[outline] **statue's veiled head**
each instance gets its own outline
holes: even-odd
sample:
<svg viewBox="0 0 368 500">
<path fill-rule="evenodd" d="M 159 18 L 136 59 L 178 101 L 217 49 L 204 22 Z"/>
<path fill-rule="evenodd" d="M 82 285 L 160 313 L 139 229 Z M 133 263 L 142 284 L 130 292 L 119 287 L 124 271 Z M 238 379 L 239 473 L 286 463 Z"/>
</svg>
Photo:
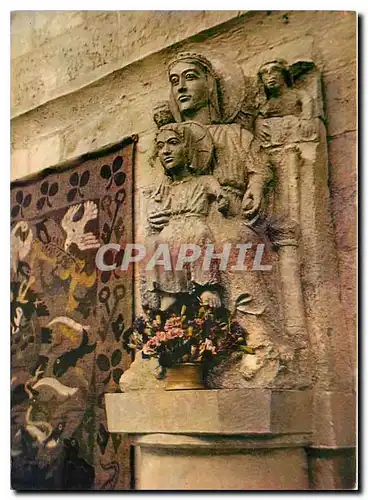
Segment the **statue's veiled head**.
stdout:
<svg viewBox="0 0 368 500">
<path fill-rule="evenodd" d="M 179 131 L 172 127 L 163 127 L 157 135 L 156 140 L 157 153 L 161 163 L 165 170 L 166 174 L 170 176 L 172 172 L 183 170 L 188 164 L 188 158 L 189 158 L 187 149 L 183 135 Z"/>
<path fill-rule="evenodd" d="M 173 177 L 181 171 L 186 170 L 193 174 L 207 173 L 210 168 L 212 159 L 213 147 L 212 139 L 207 129 L 198 123 L 188 122 L 183 123 L 172 123 L 161 127 L 156 136 L 156 153 L 168 177 Z"/>
<path fill-rule="evenodd" d="M 171 86 L 170 101 L 172 112 L 177 122 L 197 119 L 195 120 L 211 123 L 215 123 L 220 121 L 220 115 L 218 89 L 215 73 L 210 62 L 201 55 L 190 53 L 180 54 L 169 63 L 168 71 Z"/>
</svg>

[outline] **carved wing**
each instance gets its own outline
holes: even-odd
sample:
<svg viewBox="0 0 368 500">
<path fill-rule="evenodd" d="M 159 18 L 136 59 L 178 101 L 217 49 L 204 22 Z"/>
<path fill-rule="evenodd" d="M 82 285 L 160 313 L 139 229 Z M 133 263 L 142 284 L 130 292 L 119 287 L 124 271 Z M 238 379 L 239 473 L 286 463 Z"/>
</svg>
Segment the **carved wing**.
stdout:
<svg viewBox="0 0 368 500">
<path fill-rule="evenodd" d="M 298 61 L 293 64 L 289 66 L 289 69 L 292 80 L 293 81 L 297 80 L 299 77 L 306 73 L 315 69 L 315 65 L 313 61 L 307 60 L 303 60 L 305 61 Z"/>
</svg>

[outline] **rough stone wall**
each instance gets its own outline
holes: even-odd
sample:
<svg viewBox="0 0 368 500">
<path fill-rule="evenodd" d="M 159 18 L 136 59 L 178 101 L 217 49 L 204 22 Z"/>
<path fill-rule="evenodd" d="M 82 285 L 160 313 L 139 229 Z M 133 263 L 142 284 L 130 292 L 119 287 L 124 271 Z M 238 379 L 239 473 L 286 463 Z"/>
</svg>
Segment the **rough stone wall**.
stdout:
<svg viewBox="0 0 368 500">
<path fill-rule="evenodd" d="M 288 12 L 202 12 L 16 12 L 12 14 L 12 178 L 18 178 L 135 133 L 139 134 L 136 176 L 136 220 L 139 224 L 141 192 L 157 178 L 158 173 L 148 166 L 147 160 L 155 127 L 151 117 L 151 109 L 156 102 L 166 98 L 168 87 L 164 68 L 171 55 L 182 49 L 216 55 L 222 53 L 238 61 L 247 75 L 255 73 L 260 55 L 281 56 L 292 62 L 300 58 L 313 59 L 323 76 L 326 108 L 328 119 L 329 179 L 336 248 L 339 261 L 340 290 L 347 326 L 346 344 L 355 352 L 355 315 L 356 203 L 356 44 L 355 35 L 356 17 L 353 12 L 294 11 Z"/>
<path fill-rule="evenodd" d="M 154 11 L 21 11 L 12 13 L 11 24 L 11 48 L 13 85 L 12 86 L 12 115 L 16 116 L 34 108 L 50 100 L 79 89 L 110 73 L 163 48 L 225 21 L 237 15 L 235 11 L 220 11 L 216 12 L 196 11 L 188 12 Z"/>
</svg>

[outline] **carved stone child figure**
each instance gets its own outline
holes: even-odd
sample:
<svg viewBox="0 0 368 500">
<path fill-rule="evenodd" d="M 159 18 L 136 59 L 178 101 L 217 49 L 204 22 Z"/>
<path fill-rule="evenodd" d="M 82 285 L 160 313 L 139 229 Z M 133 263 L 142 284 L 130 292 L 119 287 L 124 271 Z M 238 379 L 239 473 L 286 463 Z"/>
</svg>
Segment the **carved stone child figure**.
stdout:
<svg viewBox="0 0 368 500">
<path fill-rule="evenodd" d="M 220 307 L 221 303 L 218 289 L 219 281 L 218 272 L 212 264 L 207 269 L 202 265 L 206 245 L 213 243 L 214 239 L 206 220 L 211 203 L 217 199 L 223 208 L 224 200 L 220 194 L 220 184 L 209 174 L 212 161 L 213 147 L 211 135 L 205 127 L 195 122 L 173 123 L 162 126 L 156 137 L 156 153 L 164 169 L 167 180 L 163 181 L 159 187 L 153 191 L 148 202 L 148 222 L 152 234 L 147 239 L 147 246 L 151 256 L 160 244 L 167 244 L 170 255 L 170 269 L 166 270 L 161 266 L 154 266 L 152 270 L 146 271 L 146 290 L 159 299 L 159 309 L 166 310 L 173 305 L 182 294 L 190 294 L 196 289 L 202 303 L 214 307 Z M 181 267 L 178 263 L 179 251 L 183 252 L 182 244 L 194 244 L 199 246 L 203 252 L 196 261 L 186 263 Z"/>
</svg>

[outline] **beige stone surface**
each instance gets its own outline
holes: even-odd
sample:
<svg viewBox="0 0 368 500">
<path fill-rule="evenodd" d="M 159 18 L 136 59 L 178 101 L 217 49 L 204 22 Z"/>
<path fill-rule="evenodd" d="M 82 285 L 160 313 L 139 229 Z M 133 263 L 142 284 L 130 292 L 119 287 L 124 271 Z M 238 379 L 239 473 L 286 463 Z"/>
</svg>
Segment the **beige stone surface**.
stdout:
<svg viewBox="0 0 368 500">
<path fill-rule="evenodd" d="M 141 490 L 309 490 L 306 453 L 301 446 L 290 447 L 279 443 L 277 448 L 266 441 L 262 443 L 257 443 L 257 448 L 253 448 L 252 439 L 239 440 L 235 443 L 224 442 L 215 438 L 211 441 L 200 439 L 192 440 L 180 435 L 174 439 L 169 435 L 168 437 L 152 434 L 147 444 L 145 436 L 136 442 L 136 488 Z"/>
<path fill-rule="evenodd" d="M 356 446 L 356 407 L 354 394 L 339 392 L 322 391 L 314 393 L 313 432 L 313 448 L 320 448 L 337 449 L 346 448 L 352 448 Z"/>
<path fill-rule="evenodd" d="M 168 11 L 78 11 L 74 12 L 50 11 L 39 12 L 19 11 L 12 13 L 11 25 L 12 33 L 12 63 L 11 68 L 12 82 L 12 116 L 18 115 L 56 98 L 85 86 L 112 72 L 173 44 L 239 15 L 239 11 L 186 11 L 182 12 Z"/>
<path fill-rule="evenodd" d="M 144 390 L 148 391 L 153 390 L 164 390 L 166 386 L 166 379 L 160 380 L 156 378 L 158 371 L 159 365 L 156 359 L 147 360 L 142 358 L 140 351 L 135 354 L 135 359 L 129 367 L 120 378 L 119 385 L 122 392 L 139 391 Z"/>
<path fill-rule="evenodd" d="M 328 119 L 328 135 L 334 137 L 345 132 L 351 132 L 357 129 L 356 98 L 357 87 L 356 86 L 356 64 L 353 62 L 349 62 L 342 68 L 325 72 L 323 78 L 324 85 L 327 98 L 326 101 L 326 111 Z"/>
<path fill-rule="evenodd" d="M 128 434 L 135 433 L 158 433 L 163 432 L 176 433 L 241 434 L 294 433 L 307 433 L 311 431 L 312 394 L 307 391 L 275 391 L 256 389 L 235 390 L 203 390 L 169 391 L 156 390 L 136 391 L 120 394 L 105 394 L 107 418 L 109 431 Z"/>
<path fill-rule="evenodd" d="M 354 250 L 357 245 L 357 165 L 356 163 L 357 155 L 356 132 L 347 132 L 332 138 L 328 145 L 329 149 L 330 167 L 330 186 L 332 198 L 332 211 L 335 229 L 335 237 L 338 252 L 343 251 Z"/>
<path fill-rule="evenodd" d="M 53 136 L 43 138 L 35 143 L 30 145 L 29 154 L 29 172 L 35 172 L 51 166 L 55 165 L 60 162 L 61 156 L 61 140 L 60 136 L 56 135 L 51 135 Z"/>
<path fill-rule="evenodd" d="M 13 152 L 11 158 L 11 167 L 12 171 L 17 171 L 19 176 L 19 177 L 23 177 L 27 175 L 29 172 L 29 151 L 26 149 L 21 148 L 23 149 L 18 149 Z"/>
</svg>

